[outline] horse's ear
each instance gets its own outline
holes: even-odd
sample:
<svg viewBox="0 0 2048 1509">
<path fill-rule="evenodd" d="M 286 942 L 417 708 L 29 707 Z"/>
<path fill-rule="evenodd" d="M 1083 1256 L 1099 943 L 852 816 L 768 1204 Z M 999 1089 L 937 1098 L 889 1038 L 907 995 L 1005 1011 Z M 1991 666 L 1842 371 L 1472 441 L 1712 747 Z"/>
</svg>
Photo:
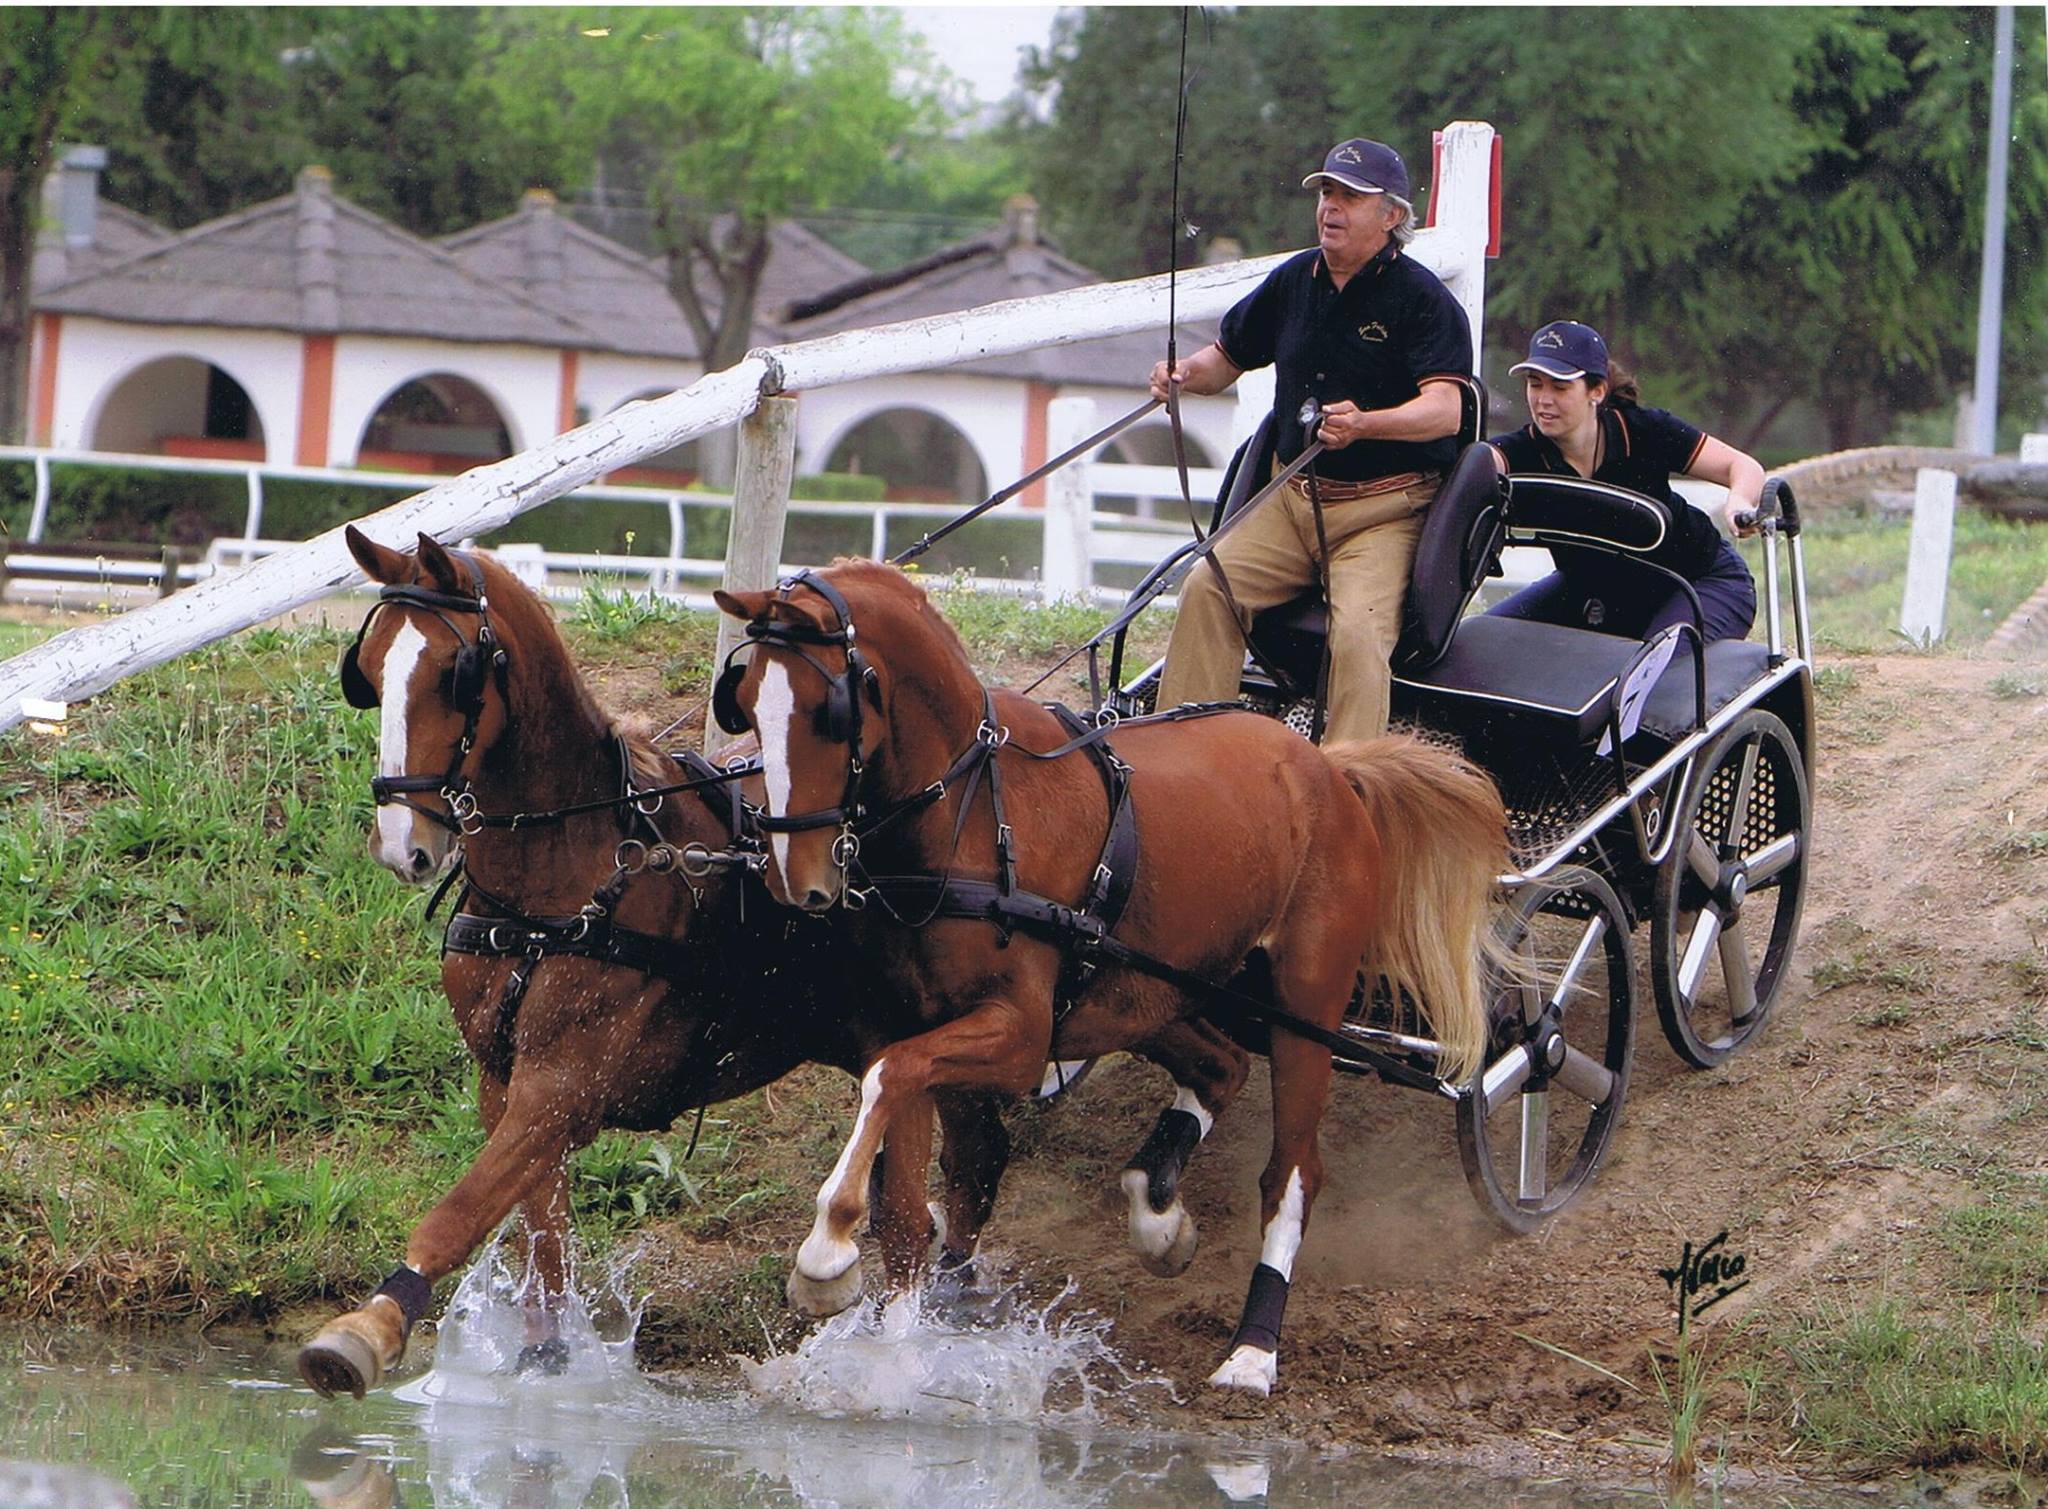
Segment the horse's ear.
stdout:
<svg viewBox="0 0 2048 1509">
<path fill-rule="evenodd" d="M 720 589 L 713 592 L 714 602 L 725 613 L 740 620 L 750 622 L 766 618 L 774 592 L 766 590 L 751 592 L 730 592 Z"/>
<path fill-rule="evenodd" d="M 418 555 L 421 566 L 437 590 L 447 593 L 467 592 L 471 585 L 449 552 L 435 538 L 421 531 L 418 537 Z"/>
<path fill-rule="evenodd" d="M 370 579 L 387 584 L 409 583 L 413 574 L 413 561 L 401 552 L 380 545 L 352 525 L 345 526 L 345 542 L 352 556 Z"/>
</svg>

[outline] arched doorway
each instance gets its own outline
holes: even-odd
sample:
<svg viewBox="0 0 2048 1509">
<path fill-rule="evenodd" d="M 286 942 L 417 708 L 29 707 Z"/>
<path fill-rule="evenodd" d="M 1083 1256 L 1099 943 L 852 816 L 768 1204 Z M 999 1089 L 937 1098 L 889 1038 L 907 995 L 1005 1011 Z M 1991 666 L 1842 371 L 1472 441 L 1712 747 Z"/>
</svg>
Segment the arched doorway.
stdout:
<svg viewBox="0 0 2048 1509">
<path fill-rule="evenodd" d="M 939 415 L 920 409 L 898 408 L 872 413 L 843 434 L 828 453 L 824 470 L 883 477 L 886 498 L 894 502 L 972 503 L 987 495 L 986 472 L 972 445 L 960 431 Z"/>
<path fill-rule="evenodd" d="M 152 360 L 125 376 L 107 395 L 94 422 L 88 444 L 94 450 L 134 454 L 179 456 L 261 462 L 266 459 L 265 436 L 259 413 L 247 390 L 225 371 L 196 356 L 174 356 Z"/>
<path fill-rule="evenodd" d="M 1104 446 L 1093 459 L 1101 463 L 1173 467 L 1175 463 L 1171 426 L 1163 424 L 1148 424 L 1133 428 Z M 1105 512 L 1127 513 L 1142 517 L 1179 517 L 1185 508 L 1179 497 L 1137 496 L 1097 492 L 1096 507 Z M 1217 465 L 1199 439 L 1183 430 L 1188 468 L 1209 468 Z M 1214 502 L 1202 496 L 1203 489 L 1195 488 L 1195 502 L 1203 504 Z"/>
<path fill-rule="evenodd" d="M 512 455 L 514 448 L 508 426 L 492 399 L 471 380 L 452 373 L 435 373 L 407 381 L 388 395 L 371 415 L 358 450 L 357 464 L 365 469 L 442 474 L 453 474 Z"/>
</svg>

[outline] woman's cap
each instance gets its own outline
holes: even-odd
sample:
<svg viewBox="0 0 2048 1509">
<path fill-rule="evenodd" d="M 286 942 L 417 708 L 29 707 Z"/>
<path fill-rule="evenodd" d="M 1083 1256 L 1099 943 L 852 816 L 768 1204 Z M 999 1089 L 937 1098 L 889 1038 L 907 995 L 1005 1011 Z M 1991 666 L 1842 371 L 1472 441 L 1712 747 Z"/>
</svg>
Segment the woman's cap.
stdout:
<svg viewBox="0 0 2048 1509">
<path fill-rule="evenodd" d="M 1332 147 L 1326 155 L 1322 168 L 1304 178 L 1302 187 L 1313 187 L 1324 177 L 1360 193 L 1390 193 L 1403 200 L 1412 198 L 1407 171 L 1399 154 L 1385 144 L 1365 138 L 1354 138 Z"/>
<path fill-rule="evenodd" d="M 1605 379 L 1609 370 L 1609 357 L 1604 341 L 1597 331 L 1585 324 L 1566 320 L 1544 325 L 1531 339 L 1527 358 L 1510 369 L 1510 375 L 1533 369 L 1560 380 L 1572 380 L 1582 377 Z"/>
</svg>

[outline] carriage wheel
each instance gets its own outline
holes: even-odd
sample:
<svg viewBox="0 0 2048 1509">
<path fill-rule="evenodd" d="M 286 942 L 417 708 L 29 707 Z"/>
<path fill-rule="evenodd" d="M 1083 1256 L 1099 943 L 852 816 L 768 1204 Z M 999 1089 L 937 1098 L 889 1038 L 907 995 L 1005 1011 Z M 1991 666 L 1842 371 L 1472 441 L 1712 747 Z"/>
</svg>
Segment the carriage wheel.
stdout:
<svg viewBox="0 0 2048 1509">
<path fill-rule="evenodd" d="M 1692 1066 L 1710 1067 L 1723 1061 L 1764 1025 L 1785 976 L 1800 920 L 1809 845 L 1810 800 L 1801 753 L 1781 719 L 1754 708 L 1728 727 L 1706 751 L 1671 854 L 1658 872 L 1651 921 L 1651 972 L 1660 1018 L 1674 1049 Z"/>
<path fill-rule="evenodd" d="M 1611 1142 L 1625 1096 L 1634 1038 L 1634 984 L 1629 920 L 1612 888 L 1590 871 L 1573 870 L 1521 885 L 1508 899 L 1514 920 L 1508 942 L 1521 967 L 1512 976 L 1498 967 L 1489 973 L 1495 1024 L 1484 1069 L 1458 1104 L 1458 1136 L 1467 1179 L 1484 1207 L 1511 1231 L 1530 1232 L 1571 1201 L 1593 1178 Z"/>
</svg>

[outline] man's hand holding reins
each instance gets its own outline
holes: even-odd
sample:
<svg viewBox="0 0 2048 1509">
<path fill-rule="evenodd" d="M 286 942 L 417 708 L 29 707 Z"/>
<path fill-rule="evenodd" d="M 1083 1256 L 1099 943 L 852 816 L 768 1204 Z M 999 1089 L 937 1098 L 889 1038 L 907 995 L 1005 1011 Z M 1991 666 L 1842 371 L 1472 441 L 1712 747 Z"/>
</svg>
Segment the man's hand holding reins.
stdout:
<svg viewBox="0 0 2048 1509">
<path fill-rule="evenodd" d="M 1220 347 L 1212 343 L 1177 364 L 1171 374 L 1171 380 L 1184 394 L 1208 396 L 1223 392 L 1241 375 L 1241 371 L 1223 355 Z M 1149 381 L 1151 397 L 1163 402 L 1169 397 L 1169 370 L 1166 361 L 1160 361 L 1153 367 Z"/>
</svg>

